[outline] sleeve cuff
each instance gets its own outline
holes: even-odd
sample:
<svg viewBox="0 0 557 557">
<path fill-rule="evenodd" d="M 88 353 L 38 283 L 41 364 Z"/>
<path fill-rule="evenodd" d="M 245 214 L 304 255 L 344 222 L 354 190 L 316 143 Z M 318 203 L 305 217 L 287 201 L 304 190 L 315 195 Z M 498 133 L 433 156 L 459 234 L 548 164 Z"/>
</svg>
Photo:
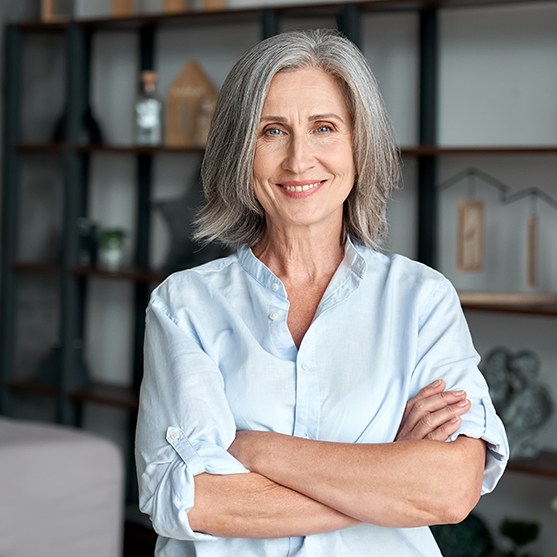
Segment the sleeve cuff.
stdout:
<svg viewBox="0 0 557 557">
<path fill-rule="evenodd" d="M 187 515 L 193 506 L 195 497 L 194 476 L 204 472 L 212 474 L 236 474 L 250 472 L 242 464 L 223 448 L 213 443 L 201 442 L 193 446 L 181 428 L 171 426 L 167 428 L 166 439 L 179 456 L 187 470 L 185 477 L 183 471 L 180 475 L 185 488 L 181 491 L 184 496 L 179 500 L 174 501 L 175 506 L 178 510 L 179 521 L 172 527 L 168 526 L 173 522 L 169 516 L 164 522 L 166 527 L 158 530 L 163 536 L 172 537 L 179 539 L 197 541 L 206 541 L 219 539 L 209 534 L 200 533 L 191 529 Z"/>
<path fill-rule="evenodd" d="M 509 458 L 509 447 L 504 427 L 490 402 L 483 399 L 472 401 L 472 406 L 468 413 L 462 416 L 462 424 L 458 431 L 449 437 L 448 441 L 454 441 L 458 436 L 462 435 L 473 438 L 482 439 L 487 443 L 486 461 L 482 486 L 482 495 L 491 492 L 495 488 L 505 469 Z"/>
<path fill-rule="evenodd" d="M 225 449 L 213 443 L 205 442 L 196 443 L 195 446 L 190 442 L 182 430 L 177 427 L 169 427 L 166 434 L 166 438 L 169 443 L 179 455 L 192 475 L 197 475 L 204 472 L 212 474 L 229 474 L 248 473 L 249 471 Z"/>
</svg>

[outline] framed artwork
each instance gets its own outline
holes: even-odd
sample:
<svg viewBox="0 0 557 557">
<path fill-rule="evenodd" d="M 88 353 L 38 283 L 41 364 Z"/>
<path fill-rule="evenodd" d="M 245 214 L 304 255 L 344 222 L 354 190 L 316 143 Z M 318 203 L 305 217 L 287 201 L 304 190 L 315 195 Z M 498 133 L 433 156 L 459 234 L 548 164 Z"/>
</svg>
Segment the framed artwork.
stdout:
<svg viewBox="0 0 557 557">
<path fill-rule="evenodd" d="M 482 201 L 474 200 L 461 200 L 458 205 L 457 242 L 457 270 L 460 272 L 465 272 L 480 271 L 483 265 L 484 247 L 484 205 Z"/>
</svg>

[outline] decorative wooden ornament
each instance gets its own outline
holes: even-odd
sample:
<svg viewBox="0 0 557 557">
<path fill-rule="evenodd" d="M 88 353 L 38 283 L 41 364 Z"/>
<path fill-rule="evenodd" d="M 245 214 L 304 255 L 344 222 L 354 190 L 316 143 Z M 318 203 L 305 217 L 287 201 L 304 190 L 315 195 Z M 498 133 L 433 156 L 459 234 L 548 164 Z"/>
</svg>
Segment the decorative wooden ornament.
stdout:
<svg viewBox="0 0 557 557">
<path fill-rule="evenodd" d="M 72 0 L 41 0 L 41 19 L 45 22 L 57 22 L 66 21 L 71 18 L 73 11 L 73 4 Z"/>
<path fill-rule="evenodd" d="M 534 289 L 537 287 L 538 277 L 538 251 L 539 229 L 539 218 L 535 215 L 531 215 L 528 224 L 528 284 L 529 288 Z"/>
<path fill-rule="evenodd" d="M 165 143 L 170 146 L 181 147 L 201 147 L 205 145 L 209 126 L 217 96 L 217 89 L 198 63 L 192 62 L 185 66 L 170 86 L 167 92 L 165 124 Z"/>
<path fill-rule="evenodd" d="M 133 14 L 133 0 L 112 0 L 112 13 L 113 17 L 125 17 L 129 16 Z"/>
<path fill-rule="evenodd" d="M 217 10 L 221 10 L 226 8 L 226 0 L 202 0 L 201 9 L 207 11 Z"/>
<path fill-rule="evenodd" d="M 188 10 L 188 4 L 189 4 L 188 0 L 164 0 L 164 9 L 163 7 L 165 13 L 182 13 Z"/>
<path fill-rule="evenodd" d="M 457 244 L 457 270 L 460 272 L 469 272 L 482 270 L 483 262 L 484 230 L 484 205 L 482 201 L 474 200 L 461 200 L 458 205 Z"/>
</svg>

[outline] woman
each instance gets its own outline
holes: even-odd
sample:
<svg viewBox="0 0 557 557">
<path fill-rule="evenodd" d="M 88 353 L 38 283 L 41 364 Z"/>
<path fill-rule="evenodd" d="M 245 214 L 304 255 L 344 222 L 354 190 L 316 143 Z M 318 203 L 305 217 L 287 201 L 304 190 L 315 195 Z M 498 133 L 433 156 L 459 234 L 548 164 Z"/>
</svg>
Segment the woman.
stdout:
<svg viewBox="0 0 557 557">
<path fill-rule="evenodd" d="M 492 491 L 504 469 L 508 452 L 504 430 L 491 404 L 455 290 L 439 273 L 404 257 L 383 255 L 377 250 L 386 229 L 386 203 L 398 180 L 398 161 L 390 127 L 374 78 L 358 48 L 332 31 L 313 31 L 282 34 L 257 44 L 235 65 L 222 88 L 211 129 L 203 169 L 206 203 L 198 222 L 198 236 L 238 248 L 234 255 L 171 276 L 154 291 L 147 313 L 145 374 L 141 392 L 136 451 L 142 510 L 150 515 L 159 537 L 156 555 L 189 556 L 432 556 L 440 554 L 427 525 L 460 521 L 472 510 L 482 492 Z"/>
</svg>

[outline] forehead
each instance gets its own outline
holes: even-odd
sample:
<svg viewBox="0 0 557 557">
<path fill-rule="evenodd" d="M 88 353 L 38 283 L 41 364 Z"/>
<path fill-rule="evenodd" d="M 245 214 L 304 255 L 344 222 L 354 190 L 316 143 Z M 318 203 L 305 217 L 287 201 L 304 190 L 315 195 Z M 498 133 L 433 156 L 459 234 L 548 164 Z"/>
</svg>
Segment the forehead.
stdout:
<svg viewBox="0 0 557 557">
<path fill-rule="evenodd" d="M 287 70 L 279 72 L 272 79 L 263 107 L 263 113 L 279 108 L 286 109 L 301 106 L 308 109 L 315 109 L 319 112 L 333 110 L 340 111 L 344 114 L 348 113 L 348 104 L 343 86 L 338 78 L 318 68 L 303 68 L 294 70 Z"/>
</svg>

